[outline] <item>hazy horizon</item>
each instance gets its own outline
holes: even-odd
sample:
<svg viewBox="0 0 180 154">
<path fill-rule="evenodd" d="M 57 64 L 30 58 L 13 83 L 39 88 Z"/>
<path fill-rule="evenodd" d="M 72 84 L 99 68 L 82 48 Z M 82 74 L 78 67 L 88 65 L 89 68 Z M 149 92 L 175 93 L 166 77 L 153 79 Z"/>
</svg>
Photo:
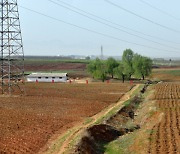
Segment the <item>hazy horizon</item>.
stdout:
<svg viewBox="0 0 180 154">
<path fill-rule="evenodd" d="M 136 53 L 151 57 L 180 57 L 180 35 L 179 37 L 180 29 L 180 15 L 179 11 L 180 1 L 176 0 L 172 1 L 154 0 L 150 1 L 144 0 L 127 1 L 109 0 L 110 4 L 105 0 L 47 0 L 43 1 L 41 0 L 37 1 L 31 0 L 23 0 L 18 1 L 23 40 L 25 55 L 43 55 L 47 56 L 64 55 L 100 55 L 101 50 L 100 49 L 102 44 L 104 55 L 115 56 L 121 56 L 124 50 L 130 48 Z M 30 11 L 26 9 L 32 9 Z M 111 5 L 116 4 L 117 6 Z M 37 11 L 36 13 L 32 11 Z M 42 13 L 41 15 L 37 13 Z"/>
<path fill-rule="evenodd" d="M 25 57 L 32 57 L 30 56 L 35 57 L 66 57 L 73 56 L 77 56 L 82 57 L 80 56 L 85 57 L 90 56 L 101 57 L 101 55 L 75 55 L 72 54 L 68 55 L 25 55 Z M 166 60 L 171 59 L 176 60 L 180 60 L 180 56 L 178 57 L 155 57 L 147 56 L 150 57 L 152 59 L 165 59 Z M 120 55 L 113 55 L 115 56 L 107 55 L 102 55 L 105 57 L 122 57 L 122 55 L 118 56 Z"/>
</svg>

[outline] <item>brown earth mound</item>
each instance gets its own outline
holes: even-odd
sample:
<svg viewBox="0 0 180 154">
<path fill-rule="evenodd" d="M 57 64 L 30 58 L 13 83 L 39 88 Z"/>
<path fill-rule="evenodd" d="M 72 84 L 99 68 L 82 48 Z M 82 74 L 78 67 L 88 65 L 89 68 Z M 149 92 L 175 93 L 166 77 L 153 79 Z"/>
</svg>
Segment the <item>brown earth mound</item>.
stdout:
<svg viewBox="0 0 180 154">
<path fill-rule="evenodd" d="M 121 130 L 117 130 L 111 126 L 109 125 L 103 124 L 99 124 L 101 125 L 95 125 L 87 129 L 87 133 L 88 135 L 83 137 L 81 140 L 81 141 L 77 146 L 77 150 L 76 148 L 75 153 L 82 154 L 100 154 L 104 152 L 103 147 L 102 145 L 114 140 L 115 139 L 122 135 L 126 134 L 128 131 L 128 129 L 122 128 Z"/>
<path fill-rule="evenodd" d="M 117 129 L 121 128 L 121 126 L 122 128 L 124 124 L 127 123 L 128 120 L 133 119 L 134 119 L 134 115 L 135 117 L 134 113 L 137 107 L 142 100 L 141 99 L 139 96 L 135 96 L 130 102 L 130 103 L 125 106 L 115 115 L 109 118 L 106 122 L 106 124 L 108 124 L 116 128 Z"/>
</svg>

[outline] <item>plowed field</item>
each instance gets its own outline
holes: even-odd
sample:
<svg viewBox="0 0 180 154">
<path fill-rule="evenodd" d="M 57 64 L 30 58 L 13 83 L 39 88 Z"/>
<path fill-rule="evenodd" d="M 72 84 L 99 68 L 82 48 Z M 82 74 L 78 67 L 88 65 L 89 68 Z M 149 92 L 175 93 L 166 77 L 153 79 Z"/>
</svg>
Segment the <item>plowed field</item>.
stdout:
<svg viewBox="0 0 180 154">
<path fill-rule="evenodd" d="M 160 83 L 162 84 L 158 84 L 155 88 L 155 94 L 154 99 L 156 100 L 157 106 L 164 114 L 164 115 L 160 123 L 156 124 L 151 131 L 150 138 L 149 153 L 156 154 L 172 154 L 179 154 L 180 152 L 180 84 L 178 83 Z"/>
<path fill-rule="evenodd" d="M 10 97 L 0 96 L 0 153 L 37 153 L 47 142 L 52 136 L 56 134 L 60 134 L 77 123 L 82 121 L 86 118 L 94 115 L 109 105 L 116 102 L 121 96 L 132 88 L 132 86 L 128 84 L 122 84 L 118 83 L 114 84 L 98 83 L 94 83 L 86 85 L 84 84 L 69 84 L 37 83 L 31 83 L 26 85 L 26 91 L 27 95 L 20 97 Z"/>
</svg>

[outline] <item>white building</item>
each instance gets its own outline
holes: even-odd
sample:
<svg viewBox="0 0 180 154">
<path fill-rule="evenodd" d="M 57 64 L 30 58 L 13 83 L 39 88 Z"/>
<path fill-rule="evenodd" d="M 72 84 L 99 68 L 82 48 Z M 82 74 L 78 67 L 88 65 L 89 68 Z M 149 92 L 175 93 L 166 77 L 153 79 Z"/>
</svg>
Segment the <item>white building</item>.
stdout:
<svg viewBox="0 0 180 154">
<path fill-rule="evenodd" d="M 33 73 L 27 76 L 27 81 L 30 82 L 67 82 L 68 77 L 67 74 L 68 73 Z"/>
</svg>

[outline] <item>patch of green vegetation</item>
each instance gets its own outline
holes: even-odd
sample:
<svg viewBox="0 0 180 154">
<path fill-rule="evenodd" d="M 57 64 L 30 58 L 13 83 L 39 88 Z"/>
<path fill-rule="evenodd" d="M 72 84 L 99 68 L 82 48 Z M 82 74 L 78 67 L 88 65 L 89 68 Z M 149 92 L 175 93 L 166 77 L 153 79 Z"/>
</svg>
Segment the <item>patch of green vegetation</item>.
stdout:
<svg viewBox="0 0 180 154">
<path fill-rule="evenodd" d="M 147 97 L 151 95 L 153 92 L 154 94 L 154 90 L 152 89 L 153 85 L 149 85 L 147 89 L 146 90 L 146 91 L 142 96 L 143 99 L 147 99 Z"/>
<path fill-rule="evenodd" d="M 91 117 L 87 118 L 83 123 L 85 125 L 93 121 L 93 118 L 89 118 Z"/>
<path fill-rule="evenodd" d="M 128 100 L 123 103 L 124 106 L 128 106 L 131 102 L 132 101 Z"/>
<path fill-rule="evenodd" d="M 155 70 L 152 72 L 156 73 L 167 74 L 175 76 L 180 76 L 180 70 L 173 69 L 175 70 Z"/>
<path fill-rule="evenodd" d="M 127 153 L 129 154 L 133 153 L 129 151 L 128 147 L 129 147 L 133 144 L 135 139 L 135 135 L 133 134 L 128 134 L 128 135 L 121 137 L 118 139 L 112 142 L 111 142 L 105 146 L 106 150 L 105 148 L 105 154 L 123 154 Z"/>
<path fill-rule="evenodd" d="M 116 114 L 123 106 L 124 105 L 120 105 L 116 107 L 115 107 L 109 112 L 105 115 L 98 119 L 95 123 L 95 124 L 99 124 L 103 122 L 104 120 L 108 119 L 112 116 Z"/>
<path fill-rule="evenodd" d="M 143 88 L 144 84 L 140 84 L 142 85 L 138 85 L 140 86 L 135 90 L 131 96 L 131 98 L 132 98 L 138 94 L 142 88 Z"/>
<path fill-rule="evenodd" d="M 105 146 L 106 150 L 105 148 L 105 154 L 114 154 L 118 153 L 119 154 L 135 154 L 138 152 L 131 151 L 131 147 L 135 142 L 136 137 L 139 135 L 139 131 L 133 131 L 135 132 L 122 136 L 106 145 Z M 125 126 L 127 128 L 134 128 L 135 125 L 133 121 L 129 121 Z M 134 96 L 138 94 L 141 89 L 142 89 L 144 85 L 141 85 L 137 91 L 133 93 Z M 148 90 L 141 96 L 146 97 L 151 93 L 149 90 Z M 142 146 L 144 141 L 142 140 L 140 140 L 138 144 Z M 152 130 L 147 130 L 146 133 L 150 134 L 150 133 L 154 133 L 154 131 L 152 132 Z M 124 105 L 129 105 L 130 101 L 131 100 L 129 100 L 125 102 Z M 154 109 L 152 113 L 149 114 L 154 114 Z"/>
<path fill-rule="evenodd" d="M 96 121 L 95 124 L 97 124 L 101 123 L 105 120 L 110 118 L 112 116 L 116 114 L 119 110 L 125 106 L 129 105 L 131 100 L 130 99 L 126 101 L 122 104 L 114 108 L 109 112 L 105 115 Z M 139 93 L 141 89 L 142 89 L 144 85 L 143 84 L 141 85 L 131 94 L 131 98 L 132 98 Z"/>
<path fill-rule="evenodd" d="M 117 144 L 113 144 L 109 146 L 108 146 L 106 150 L 105 154 L 123 154 L 123 150 L 119 148 L 119 145 Z"/>
<path fill-rule="evenodd" d="M 73 138 L 69 144 L 68 148 L 67 148 L 63 154 L 68 154 L 72 153 L 73 149 L 74 149 L 74 145 L 77 145 L 77 142 L 78 144 L 82 136 L 80 135 L 78 135 L 74 138 Z"/>
<path fill-rule="evenodd" d="M 48 151 L 46 151 L 47 154 L 51 154 L 59 151 L 61 147 L 60 145 L 62 145 L 62 144 L 70 134 L 71 134 L 73 130 L 71 130 L 67 131 L 67 133 L 62 137 L 61 137 L 55 141 L 55 143 L 50 147 Z"/>
<path fill-rule="evenodd" d="M 161 73 L 168 74 L 176 76 L 180 76 L 180 70 L 166 70 Z"/>
<path fill-rule="evenodd" d="M 77 128 L 73 128 L 67 131 L 64 135 L 60 137 L 56 140 L 55 141 L 49 148 L 46 152 L 46 154 L 51 154 L 58 153 L 60 150 L 62 145 L 68 137 L 78 130 L 79 130 L 79 127 L 75 127 Z"/>
</svg>

